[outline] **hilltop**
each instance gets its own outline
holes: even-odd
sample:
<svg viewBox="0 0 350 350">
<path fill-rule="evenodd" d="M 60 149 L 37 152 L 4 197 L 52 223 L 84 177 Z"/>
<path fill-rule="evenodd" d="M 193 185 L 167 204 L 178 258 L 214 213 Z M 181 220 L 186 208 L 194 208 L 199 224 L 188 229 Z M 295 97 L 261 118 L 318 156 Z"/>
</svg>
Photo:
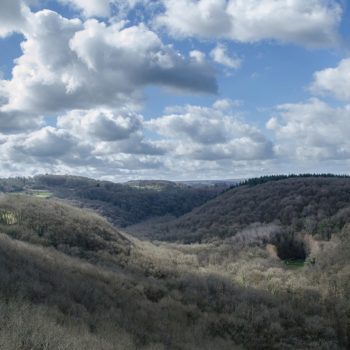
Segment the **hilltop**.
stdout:
<svg viewBox="0 0 350 350">
<path fill-rule="evenodd" d="M 44 247 L 52 247 L 71 256 L 89 258 L 93 259 L 102 251 L 105 253 L 109 253 L 117 258 L 119 262 L 125 261 L 130 254 L 131 244 L 130 240 L 114 228 L 104 219 L 91 211 L 83 210 L 60 202 L 56 200 L 46 200 L 30 196 L 20 195 L 0 195 L 0 232 L 6 234 L 12 238 Z"/>
</svg>

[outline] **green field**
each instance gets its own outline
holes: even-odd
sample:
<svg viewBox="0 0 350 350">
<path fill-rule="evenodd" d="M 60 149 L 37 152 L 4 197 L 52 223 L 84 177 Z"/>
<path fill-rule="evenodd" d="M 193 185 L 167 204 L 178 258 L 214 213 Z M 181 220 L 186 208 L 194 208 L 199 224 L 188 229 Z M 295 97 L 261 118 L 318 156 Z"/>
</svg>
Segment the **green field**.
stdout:
<svg viewBox="0 0 350 350">
<path fill-rule="evenodd" d="M 53 193 L 48 191 L 33 191 L 32 193 L 28 193 L 31 195 L 35 197 L 44 198 L 51 198 L 53 195 Z"/>
<path fill-rule="evenodd" d="M 304 267 L 305 263 L 305 260 L 297 259 L 288 259 L 284 261 L 284 262 L 287 268 L 292 269 L 298 269 Z"/>
<path fill-rule="evenodd" d="M 53 195 L 53 193 L 49 191 L 41 190 L 27 190 L 29 191 L 13 192 L 9 193 L 9 194 L 14 196 L 23 195 L 28 195 L 33 197 L 42 198 L 51 198 Z"/>
</svg>

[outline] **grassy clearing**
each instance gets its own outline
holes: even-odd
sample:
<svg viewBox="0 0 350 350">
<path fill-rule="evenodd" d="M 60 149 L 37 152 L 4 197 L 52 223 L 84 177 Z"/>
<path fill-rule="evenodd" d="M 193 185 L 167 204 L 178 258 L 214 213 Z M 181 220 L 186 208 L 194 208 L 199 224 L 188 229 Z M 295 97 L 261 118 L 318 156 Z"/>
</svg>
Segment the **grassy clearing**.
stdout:
<svg viewBox="0 0 350 350">
<path fill-rule="evenodd" d="M 29 194 L 35 197 L 42 198 L 51 198 L 53 195 L 53 193 L 48 191 L 33 191 L 33 192 Z"/>
<path fill-rule="evenodd" d="M 41 190 L 27 190 L 29 191 L 13 192 L 8 193 L 13 196 L 21 196 L 26 195 L 39 198 L 47 199 L 53 197 L 53 193 L 49 191 Z"/>
<path fill-rule="evenodd" d="M 284 260 L 285 266 L 289 269 L 296 269 L 303 268 L 305 264 L 305 260 L 297 259 L 286 259 L 288 260 Z"/>
</svg>

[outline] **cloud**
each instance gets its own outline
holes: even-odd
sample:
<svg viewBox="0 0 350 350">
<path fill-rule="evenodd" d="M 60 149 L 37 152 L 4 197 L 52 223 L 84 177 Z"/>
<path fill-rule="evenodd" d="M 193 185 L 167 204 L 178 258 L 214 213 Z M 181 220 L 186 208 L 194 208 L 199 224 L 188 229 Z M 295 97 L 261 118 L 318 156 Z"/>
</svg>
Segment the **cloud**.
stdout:
<svg viewBox="0 0 350 350">
<path fill-rule="evenodd" d="M 191 50 L 189 54 L 191 58 L 200 63 L 204 63 L 206 58 L 206 57 L 205 53 L 198 50 Z"/>
<path fill-rule="evenodd" d="M 145 140 L 142 132 L 142 128 L 136 116 L 136 122 L 131 120 L 134 116 L 118 114 L 106 111 L 73 111 L 66 116 L 60 117 L 56 127 L 50 126 L 44 126 L 37 130 L 24 132 L 16 135 L 0 136 L 0 163 L 3 170 L 12 176 L 16 174 L 25 175 L 31 175 L 42 172 L 71 173 L 73 168 L 74 173 L 88 175 L 96 177 L 108 174 L 114 174 L 115 178 L 119 175 L 150 171 L 161 168 L 163 163 L 160 157 L 165 151 L 149 140 Z M 115 136 L 111 138 L 112 133 L 106 135 L 105 130 L 94 130 L 95 117 L 103 113 L 107 118 L 101 117 L 102 122 L 113 120 Z"/>
<path fill-rule="evenodd" d="M 129 138 L 131 134 L 141 129 L 142 118 L 141 116 L 131 112 L 115 111 L 107 109 L 97 109 L 95 110 L 90 110 L 86 111 L 82 110 L 74 110 L 69 112 L 65 115 L 58 118 L 57 125 L 61 129 L 69 130 L 73 133 L 85 137 L 90 137 L 96 140 L 109 142 L 121 140 Z"/>
<path fill-rule="evenodd" d="M 276 115 L 267 122 L 267 127 L 275 133 L 277 140 L 275 148 L 276 152 L 282 157 L 304 161 L 313 160 L 329 160 L 350 159 L 350 141 L 348 136 L 350 132 L 350 126 L 349 122 L 350 114 L 350 106 L 346 106 L 341 108 L 335 108 L 318 99 L 312 99 L 305 103 L 287 104 L 277 106 Z"/>
<path fill-rule="evenodd" d="M 11 163 L 19 168 L 23 168 L 23 174 L 28 174 L 26 167 L 39 167 L 48 166 L 53 168 L 59 164 L 62 164 L 62 158 L 75 154 L 79 148 L 76 143 L 76 140 L 68 133 L 62 130 L 59 130 L 53 127 L 44 127 L 39 130 L 31 132 L 3 137 L 0 147 L 1 154 L 0 157 L 0 161 L 2 165 Z"/>
<path fill-rule="evenodd" d="M 162 161 L 157 157 L 142 155 L 144 156 L 138 156 L 127 154 L 122 154 L 114 157 L 111 157 L 110 162 L 114 165 L 111 169 L 116 169 L 120 171 L 125 175 L 130 175 L 132 174 L 137 176 L 141 176 L 146 174 L 149 176 L 151 173 L 154 179 L 154 171 L 164 170 L 164 165 Z M 109 173 L 113 174 L 113 171 Z"/>
<path fill-rule="evenodd" d="M 211 58 L 217 63 L 231 69 L 239 69 L 242 63 L 242 60 L 236 56 L 232 56 L 228 55 L 226 46 L 222 44 L 218 44 L 210 53 Z"/>
<path fill-rule="evenodd" d="M 166 154 L 166 149 L 160 145 L 155 142 L 149 140 L 145 140 L 142 133 L 135 133 L 127 139 L 109 143 L 103 142 L 97 145 L 94 153 L 98 155 L 106 156 L 107 155 L 109 156 L 117 154 L 139 155 L 152 156 L 160 156 Z"/>
<path fill-rule="evenodd" d="M 109 176 L 112 180 L 136 177 L 185 178 L 242 176 L 295 168 L 301 165 L 315 164 L 319 167 L 336 162 L 348 165 L 350 161 L 349 125 L 350 106 L 335 108 L 318 99 L 312 99 L 304 103 L 286 104 L 276 107 L 274 114 L 267 124 L 275 144 L 270 140 L 265 131 L 245 122 L 235 109 L 241 102 L 228 99 L 217 100 L 211 107 L 190 105 L 167 108 L 160 118 L 145 121 L 139 112 L 145 97 L 144 90 L 149 86 L 157 86 L 192 94 L 216 94 L 218 89 L 213 61 L 229 69 L 238 69 L 243 62 L 229 50 L 228 40 L 250 43 L 266 40 L 303 45 L 309 47 L 322 47 L 336 44 L 342 10 L 335 0 L 154 0 L 58 0 L 79 10 L 78 18 L 68 19 L 53 11 L 45 10 L 32 13 L 24 0 L 3 0 L 0 4 L 0 38 L 15 32 L 23 33 L 22 55 L 15 60 L 11 78 L 0 78 L 0 163 L 3 175 L 30 175 L 42 172 L 73 173 L 96 177 Z M 315 94 L 327 94 L 344 101 L 350 100 L 350 59 L 343 59 L 337 67 L 316 72 L 311 89 Z M 165 44 L 156 29 L 165 28 L 176 38 L 192 37 L 202 39 L 220 40 L 211 52 L 198 50 L 195 45 L 188 54 L 182 54 L 172 45 Z M 121 21 L 132 8 L 129 20 Z"/>
<path fill-rule="evenodd" d="M 43 125 L 43 118 L 39 116 L 30 114 L 26 114 L 19 111 L 9 111 L 11 112 L 4 111 L 3 112 L 0 107 L 0 133 L 5 134 L 14 134 L 37 129 Z"/>
<path fill-rule="evenodd" d="M 74 141 L 70 134 L 61 130 L 58 130 L 52 127 L 45 127 L 41 129 L 32 133 L 25 139 L 23 143 L 17 146 L 17 149 L 27 155 L 41 158 L 44 157 L 58 157 L 63 155 L 70 151 L 74 145 Z"/>
<path fill-rule="evenodd" d="M 243 160 L 266 159 L 272 157 L 272 145 L 259 130 L 243 122 L 234 116 L 229 114 L 225 114 L 223 110 L 212 108 L 188 105 L 181 111 L 179 109 L 177 114 L 166 115 L 162 117 L 145 123 L 147 127 L 163 136 L 168 137 L 168 146 L 169 150 L 174 150 L 176 155 L 201 160 L 211 160 L 213 161 L 222 159 Z"/>
<path fill-rule="evenodd" d="M 109 17 L 110 15 L 110 6 L 111 0 L 58 0 L 62 3 L 65 4 L 69 4 L 73 7 L 83 12 L 84 16 L 89 17 L 97 16 L 98 17 Z"/>
<path fill-rule="evenodd" d="M 12 79 L 7 82 L 7 95 L 8 99 L 7 103 L 3 108 L 39 114 L 57 109 L 59 105 L 69 104 L 69 100 L 73 100 L 74 96 L 69 92 L 73 90 L 74 82 L 77 88 L 80 82 L 78 76 L 79 67 L 76 64 L 76 60 L 73 53 L 69 48 L 69 41 L 76 31 L 82 28 L 82 23 L 77 19 L 69 20 L 62 17 L 54 12 L 48 10 L 44 10 L 32 15 L 30 22 L 29 30 L 25 33 L 26 39 L 21 45 L 23 53 L 15 62 L 12 73 Z"/>
<path fill-rule="evenodd" d="M 202 177 L 222 177 L 224 171 L 227 177 L 273 172 L 302 170 L 307 172 L 328 169 L 344 169 L 350 161 L 350 140 L 348 143 L 350 106 L 335 108 L 318 99 L 312 99 L 304 103 L 286 104 L 275 107 L 275 115 L 267 122 L 267 127 L 274 135 L 274 144 L 257 128 L 248 124 L 232 111 L 232 100 L 219 100 L 211 107 L 205 107 L 189 105 L 166 110 L 170 113 L 159 118 L 146 121 L 138 114 L 125 110 L 114 110 L 104 109 L 72 111 L 58 118 L 57 127 L 43 126 L 38 130 L 0 137 L 0 161 L 4 174 L 33 174 L 41 171 L 63 173 L 71 171 L 74 165 L 74 173 L 97 177 L 102 176 L 111 176 L 115 179 L 123 178 L 142 177 L 152 178 L 156 172 L 159 178 Z M 109 125 L 111 132 L 105 130 Z"/>
<path fill-rule="evenodd" d="M 27 8 L 21 0 L 0 0 L 0 38 L 8 35 L 14 32 L 20 32 L 26 27 L 27 23 L 27 17 L 30 13 L 29 9 Z"/>
<path fill-rule="evenodd" d="M 194 93 L 216 93 L 217 87 L 214 72 L 205 62 L 201 62 L 182 56 L 170 46 L 164 45 L 157 35 L 142 24 L 135 26 L 125 27 L 125 22 L 108 25 L 93 19 L 83 22 L 78 19 L 67 19 L 52 11 L 42 10 L 32 15 L 29 20 L 29 29 L 24 32 L 26 39 L 22 44 L 23 55 L 17 59 L 12 74 L 12 79 L 8 81 L 0 81 L 1 108 L 2 112 L 21 111 L 28 114 L 55 114 L 74 109 L 92 109 L 100 107 L 116 108 L 122 106 L 135 106 L 142 100 L 144 88 L 149 85 L 157 85 Z"/>
<path fill-rule="evenodd" d="M 93 155 L 104 157 L 122 153 L 127 154 L 150 155 L 160 155 L 164 153 L 162 149 L 150 141 L 145 140 L 143 132 L 143 116 L 130 111 L 122 110 L 97 109 L 91 110 L 74 110 L 69 112 L 65 115 L 59 117 L 57 121 L 57 128 L 70 133 L 76 138 L 78 143 L 87 145 L 91 148 Z"/>
<path fill-rule="evenodd" d="M 86 17 L 110 17 L 114 12 L 121 13 L 124 15 L 138 4 L 143 2 L 146 0 L 57 0 L 63 4 L 67 4 L 81 12 Z"/>
<path fill-rule="evenodd" d="M 213 108 L 219 110 L 225 111 L 230 110 L 235 107 L 240 107 L 242 104 L 242 102 L 238 100 L 233 100 L 226 98 L 224 99 L 220 99 L 215 101 L 213 105 Z"/>
<path fill-rule="evenodd" d="M 280 42 L 286 42 L 299 44 L 310 47 L 320 47 L 333 45 L 338 41 L 337 29 L 341 20 L 342 10 L 339 4 L 333 0 L 311 0 L 307 1 L 301 0 L 217 0 L 163 0 L 165 11 L 156 18 L 156 24 L 167 28 L 172 36 L 179 37 L 196 37 L 206 39 L 214 39 L 223 38 L 248 43 L 256 42 L 262 40 L 276 40 Z"/>
<path fill-rule="evenodd" d="M 334 68 L 329 68 L 319 71 L 314 74 L 314 80 L 311 86 L 311 91 L 317 94 L 325 94 L 333 96 L 340 100 L 350 101 L 350 58 L 347 58 L 340 61 L 339 65 Z"/>
</svg>

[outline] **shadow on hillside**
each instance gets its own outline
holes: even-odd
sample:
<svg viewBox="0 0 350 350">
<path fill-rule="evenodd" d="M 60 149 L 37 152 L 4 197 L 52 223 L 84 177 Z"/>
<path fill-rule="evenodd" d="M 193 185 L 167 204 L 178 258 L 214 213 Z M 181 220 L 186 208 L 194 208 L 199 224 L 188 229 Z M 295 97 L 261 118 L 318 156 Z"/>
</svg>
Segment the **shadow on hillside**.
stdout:
<svg viewBox="0 0 350 350">
<path fill-rule="evenodd" d="M 103 336 L 103 330 L 106 326 L 110 331 L 123 329 L 129 334 L 138 348 L 152 344 L 160 344 L 167 349 L 205 349 L 208 344 L 222 344 L 221 349 L 232 349 L 232 344 L 242 344 L 246 349 L 301 348 L 315 349 L 326 348 L 341 348 L 346 342 L 346 337 L 338 337 L 343 332 L 342 327 L 329 313 L 328 306 L 317 293 L 305 290 L 302 295 L 281 294 L 275 295 L 260 290 L 238 287 L 228 280 L 213 274 L 188 274 L 165 276 L 161 279 L 150 276 L 141 280 L 131 274 L 118 274 L 105 270 L 86 262 L 71 258 L 50 248 L 36 247 L 31 244 L 15 241 L 4 235 L 0 235 L 0 294 L 5 300 L 22 299 L 35 305 L 47 305 L 50 314 L 58 324 L 84 325 L 92 335 Z"/>
</svg>

